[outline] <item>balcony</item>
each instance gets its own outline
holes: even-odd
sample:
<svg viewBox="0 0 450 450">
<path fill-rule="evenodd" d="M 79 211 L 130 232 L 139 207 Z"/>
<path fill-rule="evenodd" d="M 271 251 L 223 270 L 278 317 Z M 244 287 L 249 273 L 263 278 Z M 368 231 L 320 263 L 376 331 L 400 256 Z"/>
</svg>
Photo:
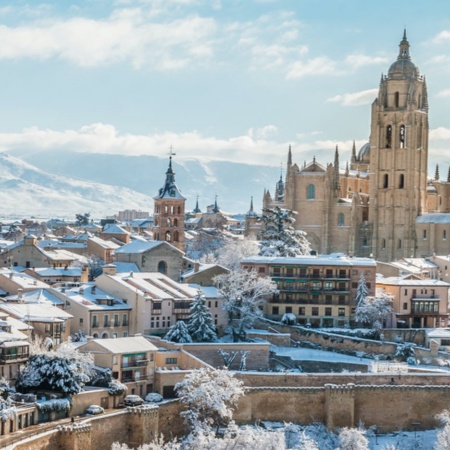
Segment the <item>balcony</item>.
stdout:
<svg viewBox="0 0 450 450">
<path fill-rule="evenodd" d="M 122 362 L 122 363 L 121 367 L 124 368 L 139 367 L 146 366 L 149 361 L 150 360 L 144 359 L 140 360 L 133 360 L 125 362 Z"/>
<path fill-rule="evenodd" d="M 145 376 L 133 377 L 128 376 L 124 375 L 126 376 L 122 376 L 121 382 L 132 382 L 143 381 L 151 379 L 151 377 L 146 375 Z"/>
<path fill-rule="evenodd" d="M 10 354 L 6 355 L 0 355 L 0 364 L 4 364 L 7 363 L 24 361 L 28 360 L 29 356 L 29 354 L 20 354 L 22 355 L 14 354 Z"/>
</svg>

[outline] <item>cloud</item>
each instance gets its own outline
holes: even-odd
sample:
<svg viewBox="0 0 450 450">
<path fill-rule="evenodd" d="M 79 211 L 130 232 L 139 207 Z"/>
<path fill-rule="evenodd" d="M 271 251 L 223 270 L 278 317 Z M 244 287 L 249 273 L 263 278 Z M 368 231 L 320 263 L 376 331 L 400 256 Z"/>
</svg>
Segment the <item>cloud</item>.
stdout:
<svg viewBox="0 0 450 450">
<path fill-rule="evenodd" d="M 430 129 L 429 135 L 430 141 L 449 140 L 450 140 L 450 129 L 448 128 L 442 127 L 438 127 L 438 128 L 431 130 Z"/>
<path fill-rule="evenodd" d="M 371 104 L 377 95 L 378 93 L 378 89 L 371 89 L 353 93 L 348 93 L 341 95 L 337 95 L 333 97 L 327 99 L 327 102 L 338 103 L 342 104 L 344 106 L 357 106 L 362 105 Z"/>
<path fill-rule="evenodd" d="M 440 32 L 432 38 L 431 42 L 435 44 L 439 44 L 444 43 L 447 41 L 450 41 L 450 31 L 445 30 Z"/>
<path fill-rule="evenodd" d="M 442 98 L 450 97 L 450 89 L 446 89 L 441 91 L 436 94 L 437 97 L 444 97 Z"/>
<path fill-rule="evenodd" d="M 307 76 L 337 74 L 341 72 L 337 70 L 335 62 L 326 56 L 322 56 L 304 61 L 297 61 L 292 64 L 289 68 L 286 74 L 286 79 L 296 79 L 301 78 Z"/>
<path fill-rule="evenodd" d="M 361 54 L 349 54 L 345 59 L 345 63 L 349 65 L 354 68 L 358 68 L 363 66 L 372 65 L 385 64 L 389 62 L 388 58 L 384 57 L 373 57 Z"/>
<path fill-rule="evenodd" d="M 148 11 L 138 8 L 116 9 L 105 19 L 94 19 L 79 17 L 67 19 L 41 19 L 30 24 L 13 27 L 0 25 L 0 59 L 17 60 L 27 58 L 46 60 L 56 58 L 81 66 L 91 67 L 120 62 L 129 61 L 136 69 L 146 65 L 161 70 L 168 70 L 207 60 L 214 54 L 212 41 L 218 27 L 213 18 L 202 18 L 194 15 L 158 23 L 151 20 L 151 15 Z"/>
</svg>

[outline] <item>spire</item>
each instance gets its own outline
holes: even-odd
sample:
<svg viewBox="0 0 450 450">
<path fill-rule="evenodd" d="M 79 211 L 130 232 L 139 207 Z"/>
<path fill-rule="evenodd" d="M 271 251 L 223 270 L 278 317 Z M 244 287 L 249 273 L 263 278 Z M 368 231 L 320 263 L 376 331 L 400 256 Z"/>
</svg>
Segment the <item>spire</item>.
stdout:
<svg viewBox="0 0 450 450">
<path fill-rule="evenodd" d="M 193 211 L 194 214 L 200 213 L 201 211 L 199 207 L 199 203 L 198 201 L 199 197 L 197 194 L 196 201 L 196 205 L 194 210 Z"/>
<path fill-rule="evenodd" d="M 164 187 L 160 188 L 158 194 L 155 198 L 161 198 L 165 197 L 172 198 L 179 198 L 184 199 L 179 189 L 176 184 L 175 179 L 175 173 L 172 167 L 172 157 L 176 154 L 173 152 L 173 148 L 171 145 L 169 153 L 169 164 L 168 168 L 166 172 L 166 177 Z"/>
<path fill-rule="evenodd" d="M 406 30 L 405 28 L 402 41 L 400 43 L 399 48 L 400 46 L 399 54 L 397 59 L 400 60 L 410 60 L 409 49 L 410 46 L 406 36 Z"/>
<path fill-rule="evenodd" d="M 249 210 L 246 214 L 247 217 L 255 217 L 257 216 L 255 212 L 254 213 L 253 202 L 253 196 L 251 196 L 250 208 Z"/>
<path fill-rule="evenodd" d="M 333 184 L 335 189 L 340 189 L 339 176 L 339 158 L 338 145 L 336 145 L 334 163 L 334 167 Z"/>
<path fill-rule="evenodd" d="M 436 181 L 439 180 L 439 166 L 440 165 L 436 164 L 435 177 L 434 177 Z"/>
<path fill-rule="evenodd" d="M 216 193 L 215 197 L 215 201 L 213 211 L 213 213 L 217 213 L 220 212 L 217 202 L 218 195 Z"/>
<path fill-rule="evenodd" d="M 346 176 L 348 177 L 349 175 L 349 164 L 347 160 L 346 164 L 345 175 Z"/>
<path fill-rule="evenodd" d="M 355 140 L 353 140 L 352 153 L 351 158 L 351 162 L 352 164 L 356 163 L 356 149 Z"/>
<path fill-rule="evenodd" d="M 292 156 L 291 145 L 289 145 L 288 155 L 287 164 L 287 169 L 289 169 L 292 164 Z"/>
</svg>

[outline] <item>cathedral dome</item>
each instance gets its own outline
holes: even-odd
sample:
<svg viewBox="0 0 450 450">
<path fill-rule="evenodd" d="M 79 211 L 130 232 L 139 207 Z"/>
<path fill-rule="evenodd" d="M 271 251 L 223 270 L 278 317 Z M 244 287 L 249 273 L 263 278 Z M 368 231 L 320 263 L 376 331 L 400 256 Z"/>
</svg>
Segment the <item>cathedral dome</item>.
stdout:
<svg viewBox="0 0 450 450">
<path fill-rule="evenodd" d="M 406 37 L 406 31 L 405 29 L 402 41 L 400 43 L 399 48 L 400 46 L 399 54 L 397 59 L 390 67 L 388 73 L 388 78 L 401 80 L 406 79 L 417 79 L 420 74 L 418 67 L 412 62 L 410 57 L 409 50 L 410 45 Z"/>
<path fill-rule="evenodd" d="M 360 162 L 369 163 L 370 161 L 370 143 L 368 142 L 362 146 L 358 153 L 358 161 Z"/>
</svg>

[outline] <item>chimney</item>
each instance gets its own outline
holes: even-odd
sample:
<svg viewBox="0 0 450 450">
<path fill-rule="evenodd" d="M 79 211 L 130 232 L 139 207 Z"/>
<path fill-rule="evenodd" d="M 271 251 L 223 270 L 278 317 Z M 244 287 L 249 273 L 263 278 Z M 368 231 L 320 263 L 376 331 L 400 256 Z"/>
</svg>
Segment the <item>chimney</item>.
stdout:
<svg viewBox="0 0 450 450">
<path fill-rule="evenodd" d="M 116 266 L 113 264 L 109 264 L 104 266 L 103 267 L 103 273 L 109 275 L 116 275 Z"/>
<path fill-rule="evenodd" d="M 12 280 L 13 278 L 13 274 L 12 270 L 9 274 L 9 279 Z"/>
<path fill-rule="evenodd" d="M 17 292 L 19 301 L 23 298 L 23 290 L 22 288 L 18 288 Z"/>
<path fill-rule="evenodd" d="M 199 262 L 195 262 L 194 265 L 194 273 L 197 273 L 198 272 L 200 267 L 200 263 Z"/>
</svg>

